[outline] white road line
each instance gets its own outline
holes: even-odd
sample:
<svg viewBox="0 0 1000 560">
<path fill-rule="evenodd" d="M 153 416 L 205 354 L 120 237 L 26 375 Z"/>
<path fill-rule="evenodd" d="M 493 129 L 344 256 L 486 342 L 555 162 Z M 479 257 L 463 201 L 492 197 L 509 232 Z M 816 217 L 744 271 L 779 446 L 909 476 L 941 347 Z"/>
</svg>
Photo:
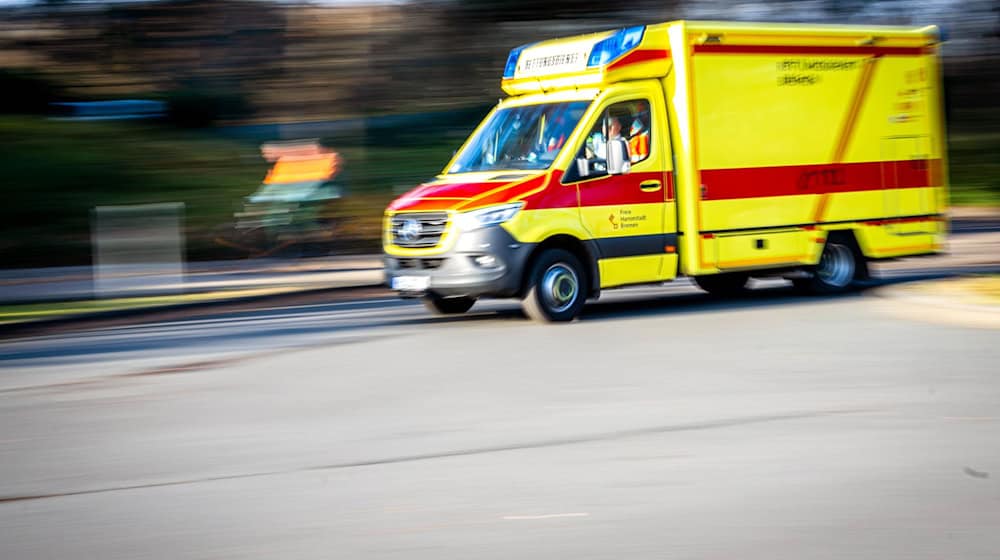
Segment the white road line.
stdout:
<svg viewBox="0 0 1000 560">
<path fill-rule="evenodd" d="M 317 311 L 298 315 L 286 314 L 263 317 L 221 320 L 211 323 L 198 322 L 194 323 L 180 322 L 165 324 L 149 324 L 120 330 L 113 329 L 97 332 L 69 333 L 53 335 L 45 340 L 33 339 L 20 340 L 0 344 L 0 351 L 15 353 L 60 346 L 70 350 L 94 346 L 123 344 L 140 344 L 167 339 L 176 344 L 188 341 L 196 343 L 213 343 L 216 337 L 233 338 L 288 327 L 294 329 L 316 329 L 315 333 L 288 333 L 274 332 L 271 336 L 279 337 L 296 336 L 328 336 L 333 333 L 321 331 L 325 329 L 384 329 L 397 326 L 393 322 L 423 318 L 434 319 L 422 306 L 413 306 L 359 310 Z M 416 327 L 412 326 L 405 327 L 411 331 Z"/>
<path fill-rule="evenodd" d="M 296 305 L 284 305 L 265 307 L 254 309 L 257 310 L 269 310 L 292 309 L 303 309 L 317 307 L 333 307 L 351 305 L 360 306 L 381 303 L 404 303 L 408 301 L 398 297 L 391 298 L 366 299 L 338 302 L 323 303 Z"/>
<path fill-rule="evenodd" d="M 588 517 L 590 513 L 581 512 L 576 513 L 562 513 L 554 514 L 532 515 L 508 516 L 503 516 L 502 519 L 507 520 L 536 520 L 558 518 L 581 517 Z"/>
<path fill-rule="evenodd" d="M 223 323 L 234 321 L 241 321 L 261 319 L 267 319 L 267 316 L 254 316 L 253 314 L 259 312 L 272 312 L 284 310 L 294 313 L 294 310 L 318 307 L 334 307 L 350 305 L 359 307 L 363 310 L 365 305 L 376 303 L 396 303 L 402 301 L 398 299 L 380 299 L 378 300 L 369 300 L 320 304 L 311 304 L 299 306 L 280 306 L 261 308 L 249 310 L 228 316 L 200 319 L 181 319 L 130 325 L 123 325 L 96 329 L 92 332 L 119 330 L 131 330 L 163 325 L 190 324 L 188 325 Z M 312 311 L 311 313 L 322 313 L 322 311 Z M 225 311 L 219 313 L 225 316 Z"/>
<path fill-rule="evenodd" d="M 422 307 L 414 307 L 410 309 L 382 309 L 360 310 L 316 311 L 298 314 L 291 313 L 257 317 L 234 318 L 213 320 L 212 322 L 185 322 L 150 324 L 144 330 L 154 331 L 158 334 L 197 328 L 204 332 L 235 327 L 246 328 L 292 322 L 300 324 L 333 323 L 349 321 L 354 321 L 360 323 L 372 319 L 377 319 L 389 316 L 404 316 L 419 313 L 426 314 Z M 135 331 L 141 329 L 129 329 Z M 116 335 L 124 333 L 112 333 Z"/>
<path fill-rule="evenodd" d="M 112 327 L 96 331 L 51 335 L 43 339 L 38 338 L 14 341 L 0 344 L 0 348 L 48 347 L 53 343 L 90 344 L 121 339 L 132 339 L 144 337 L 161 338 L 165 336 L 180 336 L 190 334 L 205 338 L 217 333 L 228 334 L 258 330 L 271 326 L 291 323 L 301 326 L 335 326 L 353 323 L 360 327 L 390 317 L 405 319 L 423 315 L 431 316 L 420 306 L 410 306 L 402 308 L 324 311 L 316 311 L 299 314 L 291 313 L 257 317 L 240 317 L 209 320 L 180 321 L 165 323 L 154 323 L 121 327 Z"/>
</svg>

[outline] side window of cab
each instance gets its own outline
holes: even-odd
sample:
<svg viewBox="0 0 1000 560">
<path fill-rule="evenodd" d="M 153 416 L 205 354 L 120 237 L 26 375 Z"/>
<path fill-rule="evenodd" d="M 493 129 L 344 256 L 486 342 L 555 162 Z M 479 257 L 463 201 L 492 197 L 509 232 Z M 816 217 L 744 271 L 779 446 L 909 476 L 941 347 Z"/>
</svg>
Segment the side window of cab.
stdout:
<svg viewBox="0 0 1000 560">
<path fill-rule="evenodd" d="M 575 162 L 567 172 L 565 182 L 596 178 L 608 175 L 608 141 L 613 140 L 621 140 L 626 142 L 628 152 L 627 159 L 632 166 L 649 158 L 652 143 L 650 105 L 644 98 L 611 104 L 605 109 L 587 135 L 575 158 Z"/>
</svg>

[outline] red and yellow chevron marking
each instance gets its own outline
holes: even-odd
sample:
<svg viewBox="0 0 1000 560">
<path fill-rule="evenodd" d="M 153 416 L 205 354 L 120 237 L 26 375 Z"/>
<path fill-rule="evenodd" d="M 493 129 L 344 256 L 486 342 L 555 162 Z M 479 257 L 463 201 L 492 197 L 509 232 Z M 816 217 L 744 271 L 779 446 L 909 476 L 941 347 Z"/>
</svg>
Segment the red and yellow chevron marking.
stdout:
<svg viewBox="0 0 1000 560">
<path fill-rule="evenodd" d="M 644 62 L 669 60 L 670 56 L 670 51 L 661 49 L 642 49 L 631 51 L 619 59 L 608 65 L 607 70 L 617 70 L 633 64 Z"/>
</svg>

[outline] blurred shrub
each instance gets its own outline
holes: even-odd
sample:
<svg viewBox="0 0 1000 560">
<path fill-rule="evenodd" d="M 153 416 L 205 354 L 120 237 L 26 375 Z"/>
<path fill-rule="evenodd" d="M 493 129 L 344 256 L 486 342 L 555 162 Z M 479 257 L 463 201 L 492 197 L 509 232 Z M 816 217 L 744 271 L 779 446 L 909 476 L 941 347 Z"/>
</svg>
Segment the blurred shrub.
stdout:
<svg viewBox="0 0 1000 560">
<path fill-rule="evenodd" d="M 222 120 L 240 119 L 251 115 L 253 111 L 247 98 L 239 92 L 221 89 L 198 87 L 187 87 L 170 92 L 166 96 L 167 110 L 166 121 L 182 128 L 203 128 L 211 126 Z"/>
<path fill-rule="evenodd" d="M 62 87 L 40 73 L 25 70 L 5 69 L 0 69 L 0 92 L 3 92 L 3 100 L 0 104 L 0 113 L 9 114 L 43 114 L 50 111 L 52 102 L 56 101 L 62 94 Z"/>
</svg>

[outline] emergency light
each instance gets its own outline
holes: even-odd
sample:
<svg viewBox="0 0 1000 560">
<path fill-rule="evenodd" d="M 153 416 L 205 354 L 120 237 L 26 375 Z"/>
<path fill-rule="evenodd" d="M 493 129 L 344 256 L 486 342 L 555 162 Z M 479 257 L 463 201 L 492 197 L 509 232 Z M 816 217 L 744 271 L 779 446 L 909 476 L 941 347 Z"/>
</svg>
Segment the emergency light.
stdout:
<svg viewBox="0 0 1000 560">
<path fill-rule="evenodd" d="M 503 79 L 513 78 L 515 74 L 518 60 L 522 51 L 531 44 L 527 44 L 515 48 L 510 51 L 504 70 L 503 75 Z"/>
<path fill-rule="evenodd" d="M 645 26 L 637 26 L 623 29 L 595 44 L 590 54 L 587 65 L 588 68 L 603 65 L 616 59 L 625 53 L 635 48 L 641 43 L 645 30 Z"/>
</svg>

